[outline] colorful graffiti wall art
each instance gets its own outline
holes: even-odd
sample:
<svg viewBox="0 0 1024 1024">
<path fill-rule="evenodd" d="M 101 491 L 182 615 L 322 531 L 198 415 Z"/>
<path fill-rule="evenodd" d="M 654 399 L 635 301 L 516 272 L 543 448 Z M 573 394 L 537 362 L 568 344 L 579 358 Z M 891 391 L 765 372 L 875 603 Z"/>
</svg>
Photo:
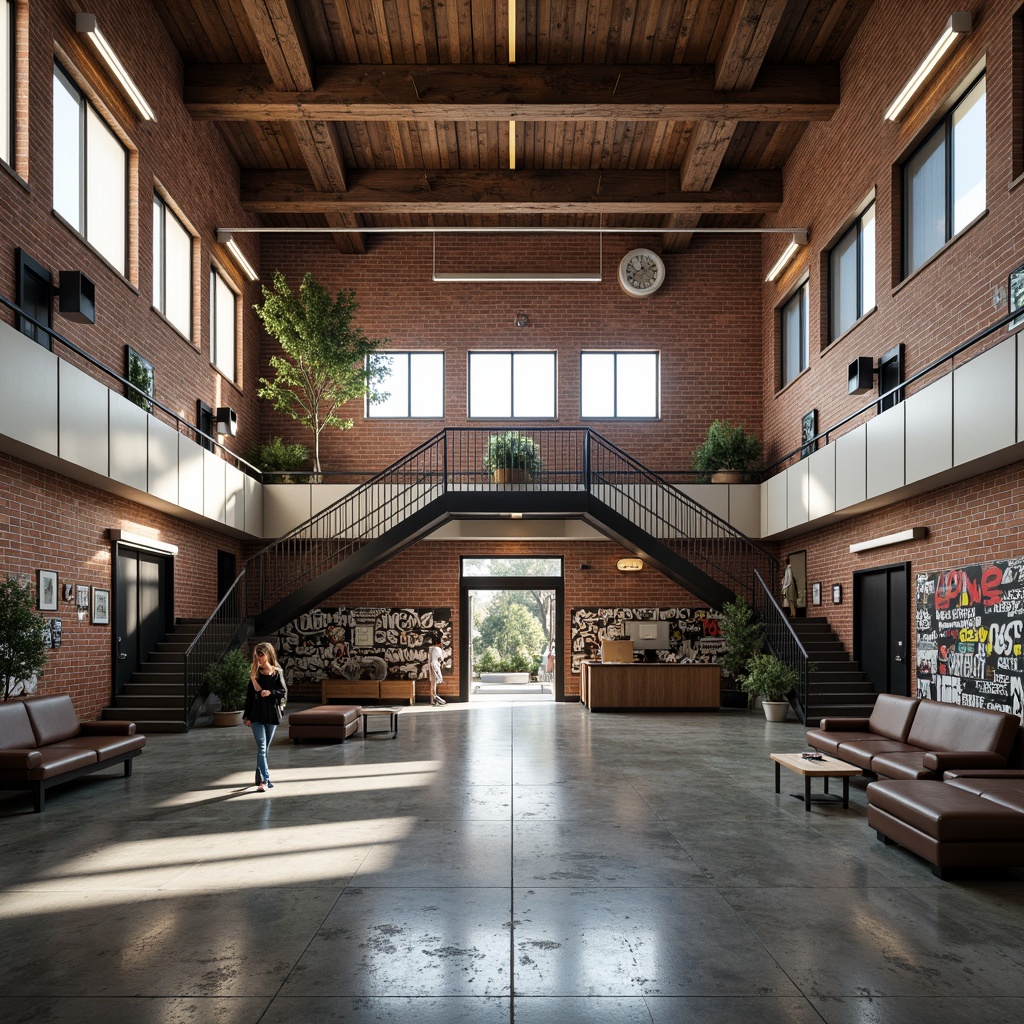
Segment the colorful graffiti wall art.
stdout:
<svg viewBox="0 0 1024 1024">
<path fill-rule="evenodd" d="M 916 578 L 916 677 L 919 696 L 951 703 L 1011 712 L 1021 716 L 1024 705 L 1024 557 L 920 574 Z"/>
</svg>

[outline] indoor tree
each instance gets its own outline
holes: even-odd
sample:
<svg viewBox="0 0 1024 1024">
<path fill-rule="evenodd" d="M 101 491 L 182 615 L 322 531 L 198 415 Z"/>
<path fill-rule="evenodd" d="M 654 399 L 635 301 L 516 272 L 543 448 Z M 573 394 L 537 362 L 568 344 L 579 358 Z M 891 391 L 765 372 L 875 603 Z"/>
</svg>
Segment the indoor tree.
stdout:
<svg viewBox="0 0 1024 1024">
<path fill-rule="evenodd" d="M 272 402 L 275 409 L 299 421 L 314 434 L 314 471 L 321 473 L 320 434 L 327 428 L 350 429 L 352 421 L 337 414 L 349 400 L 366 396 L 376 402 L 388 397 L 375 389 L 389 375 L 386 361 L 378 350 L 389 343 L 387 339 L 369 339 L 353 321 L 358 307 L 353 290 L 342 290 L 333 296 L 307 271 L 296 293 L 290 288 L 283 273 L 274 273 L 273 288 L 262 287 L 264 303 L 254 307 L 268 333 L 280 344 L 283 354 L 270 357 L 273 379 L 260 378 L 259 396 Z"/>
<path fill-rule="evenodd" d="M 0 581 L 0 689 L 0 696 L 4 702 L 12 697 L 19 686 L 33 676 L 41 674 L 46 660 L 46 649 L 44 635 L 44 619 L 35 612 L 35 602 L 31 585 L 23 583 L 13 576 Z"/>
</svg>

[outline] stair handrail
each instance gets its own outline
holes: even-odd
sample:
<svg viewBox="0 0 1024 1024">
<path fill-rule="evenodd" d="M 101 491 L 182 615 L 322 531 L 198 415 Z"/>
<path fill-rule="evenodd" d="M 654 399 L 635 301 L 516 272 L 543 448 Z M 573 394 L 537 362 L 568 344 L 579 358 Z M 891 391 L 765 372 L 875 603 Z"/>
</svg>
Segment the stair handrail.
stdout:
<svg viewBox="0 0 1024 1024">
<path fill-rule="evenodd" d="M 183 714 L 186 731 L 194 724 L 209 694 L 205 679 L 208 668 L 222 659 L 229 649 L 240 644 L 248 631 L 248 618 L 244 604 L 246 591 L 245 585 L 246 571 L 244 567 L 187 648 L 183 656 L 184 696 Z"/>
<path fill-rule="evenodd" d="M 765 643 L 773 654 L 782 662 L 792 668 L 797 676 L 797 684 L 795 689 L 796 709 L 802 724 L 806 726 L 809 702 L 809 658 L 806 650 L 789 619 L 760 573 L 755 570 L 754 574 L 758 585 L 755 589 L 752 604 L 756 616 L 761 621 Z"/>
<path fill-rule="evenodd" d="M 759 567 L 774 578 L 780 565 L 774 555 L 727 521 L 688 496 L 598 433 L 588 430 L 587 487 L 592 496 L 605 500 L 597 491 L 597 487 L 612 488 L 632 511 L 628 518 L 654 537 L 688 543 L 686 558 L 718 580 L 728 579 L 733 590 L 750 600 L 755 588 L 754 577 Z M 659 506 L 643 505 L 637 500 L 638 487 L 655 487 L 659 496 Z M 626 468 L 621 470 L 602 468 L 602 455 L 608 455 Z M 693 545 L 703 541 L 707 543 L 694 551 Z"/>
</svg>

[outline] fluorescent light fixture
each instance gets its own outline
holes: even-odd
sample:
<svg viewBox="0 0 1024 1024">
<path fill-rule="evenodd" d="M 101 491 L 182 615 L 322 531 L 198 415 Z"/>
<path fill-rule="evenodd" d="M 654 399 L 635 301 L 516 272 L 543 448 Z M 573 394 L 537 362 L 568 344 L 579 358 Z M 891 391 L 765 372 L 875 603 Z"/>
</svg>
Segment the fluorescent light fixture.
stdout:
<svg viewBox="0 0 1024 1024">
<path fill-rule="evenodd" d="M 113 74 L 140 116 L 145 120 L 156 121 L 156 115 L 120 61 L 110 44 L 98 29 L 96 14 L 84 13 L 76 13 L 76 31 L 89 39 L 108 68 Z"/>
<path fill-rule="evenodd" d="M 916 527 L 904 531 L 849 545 L 849 553 L 857 553 L 873 549 L 926 538 L 928 534 L 928 527 Z"/>
<path fill-rule="evenodd" d="M 516 122 L 513 120 L 509 120 L 509 166 L 510 170 L 516 170 Z"/>
<path fill-rule="evenodd" d="M 962 11 L 953 13 L 950 17 L 943 33 L 884 114 L 884 120 L 896 121 L 918 91 L 929 78 L 958 37 L 971 31 L 972 27 L 972 16 L 970 12 Z"/>
<path fill-rule="evenodd" d="M 241 251 L 231 232 L 223 229 L 216 229 L 216 237 L 218 242 L 226 247 L 231 254 L 234 262 L 252 283 L 260 277 Z"/>
<path fill-rule="evenodd" d="M 801 247 L 806 245 L 808 240 L 807 230 L 794 232 L 790 241 L 779 258 L 769 271 L 765 282 L 774 282 L 788 265 Z"/>
</svg>

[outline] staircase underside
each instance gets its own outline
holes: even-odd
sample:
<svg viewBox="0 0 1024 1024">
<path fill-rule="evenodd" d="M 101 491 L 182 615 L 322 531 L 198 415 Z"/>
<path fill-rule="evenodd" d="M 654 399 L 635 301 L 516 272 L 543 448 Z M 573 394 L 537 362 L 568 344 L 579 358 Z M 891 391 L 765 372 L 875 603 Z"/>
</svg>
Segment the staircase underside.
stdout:
<svg viewBox="0 0 1024 1024">
<path fill-rule="evenodd" d="M 272 633 L 331 595 L 428 535 L 453 518 L 494 518 L 516 513 L 532 516 L 582 520 L 625 549 L 634 553 L 712 608 L 719 608 L 736 596 L 734 592 L 588 492 L 580 490 L 555 491 L 530 489 L 504 489 L 498 490 L 450 491 L 426 504 L 380 536 L 361 545 L 356 551 L 274 603 L 255 618 L 255 629 L 261 633 Z"/>
</svg>

